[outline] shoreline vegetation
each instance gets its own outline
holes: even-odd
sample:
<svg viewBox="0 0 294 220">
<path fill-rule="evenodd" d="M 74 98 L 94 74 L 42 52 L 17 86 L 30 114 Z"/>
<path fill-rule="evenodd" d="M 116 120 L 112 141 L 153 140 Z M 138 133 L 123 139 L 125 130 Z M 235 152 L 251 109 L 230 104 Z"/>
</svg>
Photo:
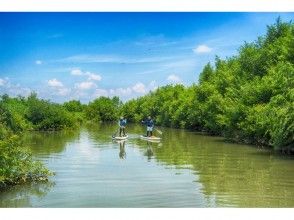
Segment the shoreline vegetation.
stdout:
<svg viewBox="0 0 294 220">
<path fill-rule="evenodd" d="M 210 134 L 222 136 L 231 141 L 262 146 L 268 146 L 276 150 L 285 150 L 293 154 L 294 146 L 294 25 L 290 22 L 282 22 L 278 17 L 276 23 L 267 27 L 267 33 L 251 43 L 245 42 L 239 49 L 237 55 L 223 59 L 216 57 L 214 66 L 208 63 L 200 74 L 198 84 L 194 83 L 190 86 L 176 85 L 169 85 L 162 87 L 142 97 L 126 102 L 122 107 L 122 112 L 129 121 L 135 122 L 149 114 L 154 117 L 157 125 L 190 129 L 196 131 L 204 131 Z"/>
<path fill-rule="evenodd" d="M 27 97 L 10 97 L 5 94 L 0 97 L 0 189 L 8 186 L 31 181 L 46 181 L 52 173 L 42 163 L 34 161 L 28 148 L 23 146 L 20 137 L 22 132 L 30 130 L 48 131 L 77 128 L 82 123 L 93 123 L 115 121 L 120 115 L 124 115 L 129 122 L 138 122 L 149 115 L 154 118 L 158 126 L 181 128 L 222 136 L 231 141 L 262 146 L 268 146 L 273 149 L 293 154 L 294 147 L 294 25 L 290 22 L 282 22 L 279 17 L 275 24 L 268 26 L 266 36 L 259 37 L 255 42 L 247 43 L 240 47 L 237 55 L 224 59 L 216 57 L 214 65 L 208 63 L 200 74 L 199 83 L 186 86 L 180 84 L 163 86 L 141 97 L 122 103 L 118 97 L 100 97 L 87 104 L 83 104 L 79 101 L 73 100 L 60 104 L 38 98 L 36 92 Z"/>
</svg>

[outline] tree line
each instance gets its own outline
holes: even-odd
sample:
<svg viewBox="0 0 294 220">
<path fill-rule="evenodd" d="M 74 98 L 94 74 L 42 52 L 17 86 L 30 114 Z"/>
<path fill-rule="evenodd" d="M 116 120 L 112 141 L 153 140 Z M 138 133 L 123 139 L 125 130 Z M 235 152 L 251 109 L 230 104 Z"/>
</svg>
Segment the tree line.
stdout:
<svg viewBox="0 0 294 220">
<path fill-rule="evenodd" d="M 214 64 L 208 63 L 200 73 L 199 82 L 187 87 L 182 85 L 168 85 L 160 88 L 142 97 L 126 102 L 122 107 L 122 113 L 130 120 L 136 122 L 150 114 L 154 117 L 158 125 L 191 129 L 199 131 L 205 131 L 216 135 L 220 135 L 234 141 L 259 145 L 267 145 L 277 149 L 288 147 L 294 150 L 294 25 L 290 22 L 283 22 L 278 18 L 276 23 L 267 27 L 267 33 L 251 43 L 244 43 L 239 49 L 237 55 L 223 59 L 216 56 Z"/>
</svg>

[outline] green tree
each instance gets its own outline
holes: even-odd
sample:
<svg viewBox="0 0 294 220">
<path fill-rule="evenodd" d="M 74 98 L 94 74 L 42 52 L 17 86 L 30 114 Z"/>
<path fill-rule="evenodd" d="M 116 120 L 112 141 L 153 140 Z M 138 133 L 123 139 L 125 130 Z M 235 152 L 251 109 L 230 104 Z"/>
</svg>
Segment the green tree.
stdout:
<svg viewBox="0 0 294 220">
<path fill-rule="evenodd" d="M 104 121 L 102 122 L 109 121 L 113 121 L 117 120 L 119 111 L 120 103 L 118 97 L 113 97 L 112 99 L 107 97 L 100 97 L 89 103 L 85 110 L 86 116 L 87 119 L 93 121 Z"/>
</svg>

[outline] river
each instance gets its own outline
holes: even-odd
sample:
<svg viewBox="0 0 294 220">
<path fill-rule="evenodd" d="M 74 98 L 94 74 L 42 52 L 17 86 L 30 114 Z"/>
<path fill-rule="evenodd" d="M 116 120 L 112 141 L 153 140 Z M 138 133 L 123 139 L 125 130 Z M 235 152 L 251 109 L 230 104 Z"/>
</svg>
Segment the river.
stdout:
<svg viewBox="0 0 294 220">
<path fill-rule="evenodd" d="M 290 156 L 280 155 L 270 150 L 246 145 L 227 143 L 220 137 L 212 137 L 185 130 L 166 128 L 162 128 L 163 133 L 162 140 L 158 143 L 154 143 L 140 140 L 139 135 L 145 132 L 144 127 L 137 125 L 129 125 L 127 130 L 130 138 L 124 142 L 115 142 L 110 139 L 116 128 L 116 124 L 103 124 L 95 126 L 85 126 L 75 131 L 47 132 L 31 132 L 23 135 L 24 143 L 30 147 L 35 158 L 44 162 L 51 171 L 55 172 L 55 176 L 51 177 L 48 183 L 36 183 L 12 187 L 0 193 L 0 207 L 294 207 L 294 159 Z"/>
</svg>

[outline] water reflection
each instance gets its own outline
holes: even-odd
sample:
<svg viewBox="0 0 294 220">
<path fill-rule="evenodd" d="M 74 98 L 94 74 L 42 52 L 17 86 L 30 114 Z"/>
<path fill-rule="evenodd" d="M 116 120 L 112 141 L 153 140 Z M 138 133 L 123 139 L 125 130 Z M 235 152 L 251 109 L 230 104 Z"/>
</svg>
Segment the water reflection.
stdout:
<svg viewBox="0 0 294 220">
<path fill-rule="evenodd" d="M 85 127 L 92 141 L 95 141 L 96 145 L 100 147 L 109 147 L 109 145 L 112 141 L 111 136 L 112 138 L 112 134 L 117 130 L 117 124 L 109 123 L 106 123 L 102 124 L 87 124 Z"/>
<path fill-rule="evenodd" d="M 118 144 L 119 142 L 119 150 L 120 148 L 119 155 L 120 160 L 121 159 L 125 159 L 126 158 L 125 143 L 127 141 L 123 140 L 121 141 L 117 141 Z"/>
<path fill-rule="evenodd" d="M 9 207 L 32 207 L 32 200 L 35 199 L 41 199 L 45 197 L 50 190 L 54 187 L 55 183 L 51 181 L 47 181 L 49 182 L 35 183 L 31 183 L 19 186 L 15 186 L 8 189 L 7 191 L 1 192 L 0 201 L 0 207 L 6 208 Z"/>
<path fill-rule="evenodd" d="M 23 135 L 22 139 L 26 146 L 29 146 L 34 154 L 43 154 L 47 155 L 53 153 L 60 153 L 64 151 L 67 144 L 68 143 L 75 141 L 73 140 L 78 140 L 80 136 L 80 130 L 67 130 L 66 131 L 62 131 L 40 132 L 28 132 Z"/>
<path fill-rule="evenodd" d="M 152 146 L 152 142 L 146 141 L 147 143 L 147 148 L 144 154 L 144 157 L 145 155 L 148 159 L 149 162 L 152 158 L 154 154 Z"/>
<path fill-rule="evenodd" d="M 278 157 L 271 152 L 265 149 L 262 151 L 250 146 L 225 143 L 221 138 L 198 135 L 192 132 L 184 132 L 180 130 L 165 129 L 164 147 L 160 148 L 156 148 L 154 152 L 157 159 L 167 165 L 174 165 L 179 168 L 190 167 L 199 177 L 199 181 L 203 186 L 203 193 L 208 197 L 212 195 L 216 195 L 216 202 L 218 206 L 257 207 L 294 207 L 294 171 L 293 160 L 285 160 L 285 158 Z"/>
</svg>

